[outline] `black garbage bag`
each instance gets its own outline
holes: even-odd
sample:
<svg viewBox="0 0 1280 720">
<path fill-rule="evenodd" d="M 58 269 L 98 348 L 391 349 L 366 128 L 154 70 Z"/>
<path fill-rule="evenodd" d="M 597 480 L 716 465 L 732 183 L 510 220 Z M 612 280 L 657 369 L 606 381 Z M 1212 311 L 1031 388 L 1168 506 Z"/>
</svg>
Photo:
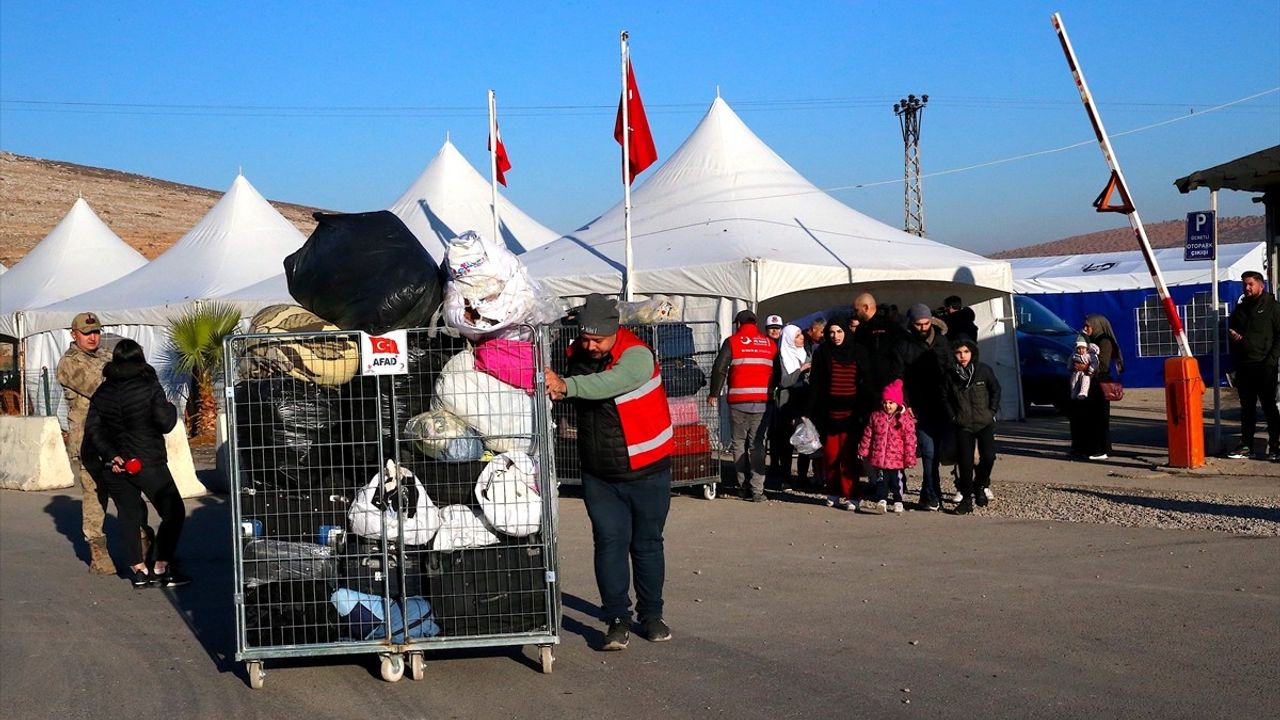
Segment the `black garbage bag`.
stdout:
<svg viewBox="0 0 1280 720">
<path fill-rule="evenodd" d="M 345 330 L 359 330 L 378 335 L 394 329 L 426 327 L 442 303 L 442 278 L 438 264 L 397 216 L 386 210 L 352 214 L 314 214 L 319 224 L 302 247 L 283 260 L 290 295 L 303 307 Z"/>
</svg>

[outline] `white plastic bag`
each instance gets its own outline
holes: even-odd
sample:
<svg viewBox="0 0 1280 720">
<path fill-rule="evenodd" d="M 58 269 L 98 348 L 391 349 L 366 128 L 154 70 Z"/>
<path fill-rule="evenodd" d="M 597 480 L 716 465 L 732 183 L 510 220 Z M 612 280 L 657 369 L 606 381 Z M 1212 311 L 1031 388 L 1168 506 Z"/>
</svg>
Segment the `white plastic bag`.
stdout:
<svg viewBox="0 0 1280 720">
<path fill-rule="evenodd" d="M 350 509 L 348 516 L 352 531 L 362 537 L 381 539 L 385 523 L 387 538 L 394 541 L 399 539 L 401 529 L 399 514 L 394 501 L 414 497 L 412 511 L 406 509 L 403 527 L 403 541 L 405 545 L 428 545 L 441 526 L 441 518 L 438 510 L 414 474 L 403 467 L 397 467 L 393 460 L 388 460 L 385 470 L 376 474 L 366 486 L 358 491 Z"/>
<path fill-rule="evenodd" d="M 444 410 L 437 409 L 428 411 L 415 416 L 406 423 L 404 434 L 406 438 L 412 441 L 414 447 L 424 454 L 435 459 L 447 462 L 466 462 L 480 459 L 484 451 L 483 443 L 478 433 L 459 418 Z"/>
<path fill-rule="evenodd" d="M 500 539 L 486 526 L 483 518 L 474 508 L 464 505 L 447 505 L 439 511 L 442 519 L 442 523 L 431 549 L 438 551 L 450 551 L 459 549 L 479 547 L 500 543 Z"/>
<path fill-rule="evenodd" d="M 450 279 L 445 289 L 443 315 L 444 323 L 472 341 L 487 337 L 532 340 L 525 325 L 549 324 L 558 320 L 563 314 L 563 302 L 556 296 L 546 291 L 539 282 L 529 277 L 522 263 L 505 245 L 491 241 L 472 231 L 467 231 L 450 241 L 445 263 Z"/>
<path fill-rule="evenodd" d="M 802 418 L 792 435 L 790 441 L 796 451 L 802 454 L 810 454 L 821 450 L 822 442 L 818 432 L 812 421 L 807 418 Z"/>
<path fill-rule="evenodd" d="M 475 355 L 470 349 L 458 353 L 446 363 L 438 375 L 431 403 L 433 409 L 442 409 L 452 414 L 480 433 L 487 449 L 497 452 L 531 452 L 533 448 L 533 415 L 535 399 L 522 390 L 475 369 Z"/>
<path fill-rule="evenodd" d="M 538 466 L 534 457 L 524 453 L 505 453 L 493 459 L 480 474 L 475 489 L 475 495 L 487 521 L 495 529 L 505 534 L 524 538 L 537 532 L 541 527 L 542 501 L 537 479 Z"/>
</svg>

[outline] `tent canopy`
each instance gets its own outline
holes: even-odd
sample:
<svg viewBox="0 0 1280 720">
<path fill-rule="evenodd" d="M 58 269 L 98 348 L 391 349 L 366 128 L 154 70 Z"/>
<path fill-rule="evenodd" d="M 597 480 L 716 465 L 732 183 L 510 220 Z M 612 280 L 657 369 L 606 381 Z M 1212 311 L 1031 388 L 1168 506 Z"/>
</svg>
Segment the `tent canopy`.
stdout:
<svg viewBox="0 0 1280 720">
<path fill-rule="evenodd" d="M 990 290 L 989 296 L 1011 292 L 1012 282 L 1008 264 L 908 234 L 855 211 L 815 187 L 752 133 L 723 99 L 718 98 L 687 140 L 632 196 L 634 291 L 641 294 L 710 295 L 756 302 L 817 287 L 904 280 L 920 280 L 973 285 Z M 623 207 L 621 203 L 580 229 L 523 255 L 522 260 L 535 277 L 545 278 L 551 289 L 564 296 L 580 296 L 591 292 L 616 293 L 621 289 L 624 263 Z"/>
<path fill-rule="evenodd" d="M 1024 294 L 1103 292 L 1155 287 L 1140 250 L 1129 251 L 1011 259 L 1015 293 Z M 1154 251 L 1156 260 L 1169 287 L 1211 283 L 1212 261 L 1185 261 L 1183 248 L 1162 248 Z M 1238 243 L 1218 246 L 1218 259 L 1220 280 L 1238 279 L 1246 270 L 1261 271 L 1265 255 L 1265 243 Z"/>
<path fill-rule="evenodd" d="M 1194 172 L 1187 176 L 1178 179 L 1173 182 L 1181 193 L 1187 193 L 1202 187 L 1217 190 L 1225 189 L 1252 192 L 1262 192 L 1280 185 L 1280 144 L 1206 169 Z"/>
<path fill-rule="evenodd" d="M 470 229 L 487 238 L 493 234 L 491 183 L 473 168 L 450 141 L 446 140 L 442 147 L 419 176 L 388 209 L 400 217 L 438 263 L 442 263 L 449 240 Z M 502 239 L 509 249 L 518 254 L 554 240 L 558 234 L 535 221 L 499 193 L 498 206 Z"/>
<path fill-rule="evenodd" d="M 300 247 L 305 239 L 301 232 L 270 205 L 242 175 L 236 178 L 227 192 L 197 224 L 164 253 L 140 269 L 99 288 L 25 314 L 24 334 L 67 327 L 74 314 L 89 309 L 98 313 L 104 325 L 166 325 L 187 310 L 191 301 L 213 298 L 281 273 L 285 257 Z"/>
<path fill-rule="evenodd" d="M 102 221 L 83 198 L 76 200 L 71 209 L 46 237 L 6 274 L 0 285 L 0 334 L 14 335 L 18 333 L 15 313 L 51 304 L 112 282 L 146 265 L 146 259 L 121 239 Z"/>
</svg>

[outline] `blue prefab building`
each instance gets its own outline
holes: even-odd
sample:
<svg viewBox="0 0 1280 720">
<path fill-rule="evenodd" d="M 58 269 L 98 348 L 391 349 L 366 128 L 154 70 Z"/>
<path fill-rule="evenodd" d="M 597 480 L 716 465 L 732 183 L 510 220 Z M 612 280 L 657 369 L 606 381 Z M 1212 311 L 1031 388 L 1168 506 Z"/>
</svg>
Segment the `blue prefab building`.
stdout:
<svg viewBox="0 0 1280 720">
<path fill-rule="evenodd" d="M 1102 313 L 1112 324 L 1125 361 L 1124 384 L 1131 387 L 1163 387 L 1163 362 L 1179 352 L 1140 251 L 1011 259 L 1015 294 L 1032 297 L 1076 328 L 1081 327 L 1085 314 Z M 1207 383 L 1212 386 L 1213 318 L 1211 300 L 1212 262 L 1206 261 L 1185 262 L 1183 247 L 1155 250 L 1157 261 L 1187 330 L 1188 339 Z M 1218 247 L 1220 313 L 1224 320 L 1243 293 L 1241 273 L 1252 270 L 1265 274 L 1265 242 L 1225 245 Z M 1224 326 L 1220 336 L 1222 352 L 1221 369 L 1224 376 L 1230 369 Z"/>
</svg>

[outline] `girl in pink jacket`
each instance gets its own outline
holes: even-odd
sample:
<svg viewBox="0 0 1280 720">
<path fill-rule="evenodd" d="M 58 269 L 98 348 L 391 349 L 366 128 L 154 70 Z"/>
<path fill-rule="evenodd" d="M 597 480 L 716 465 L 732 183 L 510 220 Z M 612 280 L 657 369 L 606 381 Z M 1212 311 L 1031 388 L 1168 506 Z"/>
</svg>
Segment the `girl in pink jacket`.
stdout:
<svg viewBox="0 0 1280 720">
<path fill-rule="evenodd" d="M 904 512 L 903 491 L 905 484 L 905 469 L 914 466 L 916 459 L 916 425 L 914 417 L 906 411 L 904 403 L 903 382 L 899 379 L 891 382 L 883 391 L 881 407 L 871 414 L 858 448 L 858 455 L 869 465 L 869 476 L 875 486 L 876 502 L 868 505 L 867 511 L 882 514 L 889 510 L 889 498 L 892 497 L 892 510 L 896 513 Z"/>
</svg>

